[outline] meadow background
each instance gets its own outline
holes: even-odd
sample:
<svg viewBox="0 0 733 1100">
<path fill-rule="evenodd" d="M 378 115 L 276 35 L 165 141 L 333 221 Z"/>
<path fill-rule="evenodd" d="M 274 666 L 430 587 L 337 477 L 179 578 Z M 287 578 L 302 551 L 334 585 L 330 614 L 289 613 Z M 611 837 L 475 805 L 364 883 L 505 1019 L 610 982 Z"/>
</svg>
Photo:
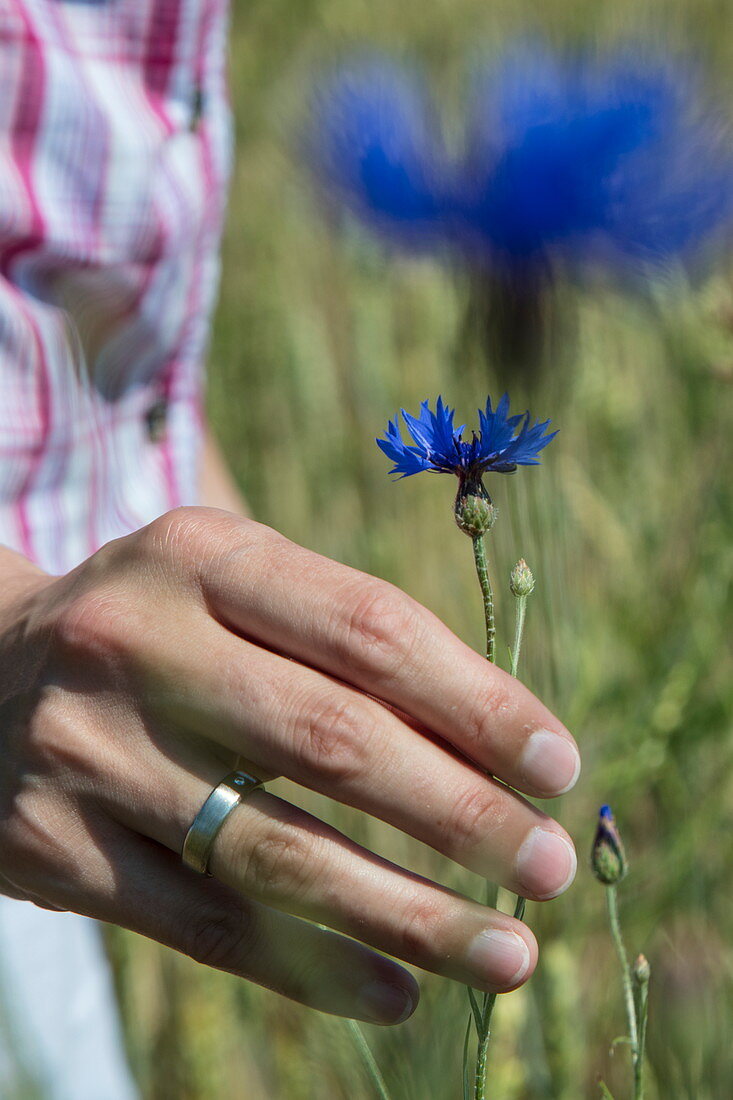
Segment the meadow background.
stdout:
<svg viewBox="0 0 733 1100">
<path fill-rule="evenodd" d="M 489 1091 L 494 1100 L 573 1100 L 596 1096 L 601 1073 L 619 1100 L 629 1094 L 628 1052 L 608 1046 L 624 1029 L 620 984 L 605 919 L 603 888 L 591 877 L 587 858 L 599 804 L 611 802 L 626 842 L 632 869 L 622 888 L 622 915 L 629 952 L 644 951 L 653 965 L 649 1050 L 652 1100 L 721 1100 L 733 1096 L 733 905 L 733 655 L 731 651 L 733 548 L 733 271 L 721 269 L 693 286 L 671 271 L 644 295 L 597 287 L 557 286 L 554 293 L 563 326 L 542 376 L 531 388 L 532 410 L 562 430 L 539 468 L 494 482 L 500 518 L 492 538 L 492 566 L 499 604 L 500 655 L 512 634 L 509 568 L 523 554 L 538 578 L 529 609 L 523 676 L 576 733 L 585 767 L 576 791 L 550 807 L 576 839 L 581 861 L 576 885 L 562 899 L 527 910 L 541 945 L 540 969 L 526 989 L 498 1000 Z M 237 142 L 221 291 L 210 353 L 210 417 L 255 516 L 307 546 L 398 583 L 479 648 L 483 624 L 468 540 L 451 523 L 452 481 L 428 477 L 392 485 L 373 440 L 396 409 L 442 393 L 466 420 L 500 385 L 465 342 L 466 293 L 460 273 L 434 259 L 398 259 L 356 225 L 335 223 L 318 199 L 296 150 L 306 122 L 303 105 L 310 80 L 331 58 L 367 42 L 423 61 L 448 115 L 457 108 L 467 57 L 498 51 L 507 40 L 534 29 L 560 45 L 619 41 L 637 33 L 694 50 L 733 119 L 733 7 L 708 0 L 599 4 L 581 0 L 252 0 L 234 3 L 230 53 Z M 125 933 L 109 933 L 133 1065 L 147 1100 L 367 1100 L 374 1095 L 344 1021 L 323 1017 Z M 451 1100 L 460 1096 L 460 1054 L 466 1019 L 464 988 L 422 975 L 423 998 L 415 1017 L 397 1029 L 364 1028 L 395 1100 Z M 379 823 L 279 782 L 287 795 L 388 857 L 480 897 L 481 881 Z M 511 395 L 523 405 L 527 387 L 517 378 Z"/>
</svg>

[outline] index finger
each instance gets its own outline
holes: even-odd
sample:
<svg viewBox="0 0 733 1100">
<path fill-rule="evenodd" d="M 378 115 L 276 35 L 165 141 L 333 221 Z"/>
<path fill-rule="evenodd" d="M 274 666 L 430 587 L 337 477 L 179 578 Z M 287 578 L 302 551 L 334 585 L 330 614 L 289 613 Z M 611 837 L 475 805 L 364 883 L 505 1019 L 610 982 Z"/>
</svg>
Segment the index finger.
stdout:
<svg viewBox="0 0 733 1100">
<path fill-rule="evenodd" d="M 433 614 L 393 585 L 304 549 L 263 525 L 235 519 L 201 580 L 210 609 L 221 622 L 248 637 L 352 684 L 410 715 L 486 770 L 523 792 L 539 797 L 555 797 L 573 787 L 580 770 L 580 758 L 574 739 L 561 722 L 519 682 L 465 645 Z"/>
</svg>

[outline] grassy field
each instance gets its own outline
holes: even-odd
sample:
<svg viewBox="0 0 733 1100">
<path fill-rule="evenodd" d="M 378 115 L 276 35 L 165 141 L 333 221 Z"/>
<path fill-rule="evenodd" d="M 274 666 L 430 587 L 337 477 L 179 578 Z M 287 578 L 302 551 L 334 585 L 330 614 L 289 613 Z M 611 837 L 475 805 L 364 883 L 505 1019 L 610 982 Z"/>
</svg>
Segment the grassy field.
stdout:
<svg viewBox="0 0 733 1100">
<path fill-rule="evenodd" d="M 729 902 L 733 866 L 733 655 L 731 651 L 733 548 L 733 281 L 721 271 L 692 289 L 674 272 L 643 298 L 608 288 L 556 288 L 565 336 L 532 394 L 532 409 L 562 429 L 541 466 L 496 485 L 500 517 L 492 541 L 492 567 L 499 596 L 500 654 L 510 638 L 509 568 L 523 554 L 539 581 L 530 605 L 523 675 L 573 729 L 584 755 L 584 773 L 576 791 L 552 808 L 576 839 L 582 860 L 576 885 L 563 899 L 527 910 L 542 947 L 540 969 L 526 990 L 498 1000 L 490 1092 L 494 1100 L 577 1100 L 595 1095 L 602 1074 L 618 1100 L 629 1095 L 626 1048 L 609 1046 L 624 1027 L 620 985 L 605 921 L 603 890 L 586 865 L 599 803 L 612 802 L 630 854 L 632 868 L 621 894 L 628 950 L 646 952 L 653 968 L 649 1046 L 652 1100 L 722 1100 L 733 1095 L 733 910 Z M 355 226 L 337 230 L 322 212 L 294 150 L 302 127 L 304 90 L 324 59 L 363 40 L 409 52 L 427 63 L 448 112 L 456 98 L 466 57 L 534 27 L 558 42 L 618 40 L 638 30 L 697 47 L 720 92 L 732 101 L 733 9 L 705 0 L 595 5 L 577 0 L 450 1 L 254 0 L 236 5 L 230 46 L 238 147 L 211 359 L 210 408 L 213 423 L 256 516 L 305 545 L 400 584 L 476 647 L 481 645 L 481 613 L 468 542 L 451 523 L 451 485 L 430 477 L 393 485 L 373 440 L 396 409 L 442 392 L 466 419 L 498 384 L 462 346 L 465 295 L 457 275 L 435 260 L 395 259 Z M 344 1021 L 322 1017 L 132 937 L 114 932 L 111 938 L 133 1063 L 148 1100 L 365 1100 L 374 1096 Z M 443 980 L 422 975 L 423 999 L 413 1020 L 395 1030 L 365 1029 L 395 1100 L 451 1100 L 460 1096 L 460 1053 L 466 1018 L 466 991 Z M 480 897 L 482 882 L 384 826 L 281 783 L 288 797 L 322 814 L 356 839 L 406 865 Z M 511 388 L 522 403 L 523 383 Z"/>
</svg>

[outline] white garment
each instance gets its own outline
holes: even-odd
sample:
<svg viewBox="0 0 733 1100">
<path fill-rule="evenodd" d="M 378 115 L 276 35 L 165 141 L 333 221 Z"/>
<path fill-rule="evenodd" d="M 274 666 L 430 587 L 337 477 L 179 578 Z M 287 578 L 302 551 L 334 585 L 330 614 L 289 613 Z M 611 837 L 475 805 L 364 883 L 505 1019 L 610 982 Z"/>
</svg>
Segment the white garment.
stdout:
<svg viewBox="0 0 733 1100">
<path fill-rule="evenodd" d="M 29 903 L 0 896 L 0 1097 L 5 1100 L 137 1100 L 139 1096 L 125 1061 L 109 968 L 97 924 L 76 914 L 50 912 Z"/>
</svg>

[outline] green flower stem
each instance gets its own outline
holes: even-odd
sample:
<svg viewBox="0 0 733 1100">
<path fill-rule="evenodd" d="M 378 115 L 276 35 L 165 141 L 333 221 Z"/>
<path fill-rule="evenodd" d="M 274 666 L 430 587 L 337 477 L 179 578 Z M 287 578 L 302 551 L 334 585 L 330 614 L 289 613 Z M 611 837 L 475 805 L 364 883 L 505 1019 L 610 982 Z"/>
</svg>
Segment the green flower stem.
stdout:
<svg viewBox="0 0 733 1100">
<path fill-rule="evenodd" d="M 511 656 L 511 667 L 510 671 L 512 676 L 516 677 L 521 649 L 525 622 L 527 600 L 528 596 L 515 596 L 516 604 L 516 612 L 515 635 L 514 644 Z"/>
<path fill-rule="evenodd" d="M 472 1017 L 469 1013 L 464 1039 L 462 1069 L 463 1100 L 470 1100 L 470 1085 L 468 1061 L 469 1045 L 471 1031 Z"/>
<path fill-rule="evenodd" d="M 349 1019 L 347 1023 L 364 1062 L 369 1077 L 380 1100 L 391 1100 L 386 1084 L 364 1035 L 357 1021 Z"/>
<path fill-rule="evenodd" d="M 489 661 L 494 662 L 495 656 L 495 631 L 493 593 L 490 581 L 485 546 L 483 536 L 477 536 L 472 539 L 476 570 L 482 593 L 484 608 L 486 631 L 486 656 Z"/>
<path fill-rule="evenodd" d="M 485 1038 L 479 1041 L 476 1064 L 475 1079 L 475 1100 L 485 1100 L 486 1094 L 486 1079 L 487 1057 L 490 1033 L 488 1031 Z"/>
<path fill-rule="evenodd" d="M 475 565 L 483 599 L 486 629 L 486 658 L 493 663 L 495 659 L 495 628 L 493 594 L 489 576 L 487 558 L 483 536 L 472 537 Z M 486 1100 L 486 1079 L 488 1048 L 491 1034 L 491 1020 L 497 994 L 484 994 L 481 1013 L 481 1029 L 477 1027 L 478 1043 L 475 1074 L 474 1095 L 475 1100 Z M 516 675 L 516 670 L 520 651 L 526 606 L 526 597 L 519 597 L 517 615 L 517 625 L 514 650 L 512 656 L 512 675 Z M 517 919 L 522 919 L 526 903 L 524 898 L 517 897 L 514 915 Z"/>
<path fill-rule="evenodd" d="M 635 1080 L 637 1079 L 637 1069 L 639 1062 L 639 1041 L 631 971 L 622 937 L 618 911 L 617 889 L 615 885 L 608 885 L 606 889 L 607 903 L 611 932 L 621 969 L 625 1003 Z M 641 1095 L 635 1088 L 635 1100 Z"/>
<path fill-rule="evenodd" d="M 482 1030 L 478 1037 L 478 1046 L 476 1066 L 474 1100 L 486 1100 L 486 1081 L 487 1055 L 491 1032 L 491 1019 L 497 996 L 496 992 L 491 994 L 484 994 Z M 520 921 L 523 917 L 527 900 L 517 896 L 514 913 L 514 917 Z"/>
<path fill-rule="evenodd" d="M 495 631 L 493 593 L 490 581 L 484 539 L 480 535 L 472 538 L 475 566 L 483 598 L 486 632 L 486 658 L 494 663 L 495 651 Z M 487 1056 L 490 1037 L 490 1025 L 496 994 L 484 994 L 481 1010 L 481 1027 L 477 1026 L 478 1045 L 474 1081 L 474 1100 L 485 1100 Z"/>
<path fill-rule="evenodd" d="M 637 1012 L 638 1034 L 638 1051 L 634 1069 L 634 1100 L 644 1100 L 644 1068 L 648 1010 L 648 981 L 639 986 L 636 1006 Z"/>
</svg>

